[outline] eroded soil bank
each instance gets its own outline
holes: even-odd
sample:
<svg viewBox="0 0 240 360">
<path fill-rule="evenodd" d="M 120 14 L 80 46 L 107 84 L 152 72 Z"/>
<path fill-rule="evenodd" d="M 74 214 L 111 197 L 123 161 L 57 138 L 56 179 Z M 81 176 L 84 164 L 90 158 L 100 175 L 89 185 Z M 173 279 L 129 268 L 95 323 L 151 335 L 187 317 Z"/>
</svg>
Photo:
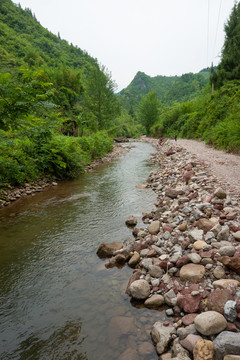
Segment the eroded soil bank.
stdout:
<svg viewBox="0 0 240 360">
<path fill-rule="evenodd" d="M 126 222 L 133 227 L 133 237 L 122 244 L 106 245 L 107 251 L 101 244 L 98 255 L 111 257 L 105 267 L 121 266 L 126 263 L 134 269 L 126 290 L 131 299 L 154 309 L 165 309 L 168 321 L 158 321 L 152 326 L 151 336 L 160 359 L 205 359 L 237 359 L 232 355 L 240 355 L 240 217 L 238 180 L 239 176 L 239 158 L 204 146 L 200 143 L 182 140 L 175 142 L 170 140 L 157 145 L 158 150 L 153 159 L 158 165 L 158 170 L 150 175 L 143 187 L 150 187 L 157 193 L 157 201 L 153 210 L 149 213 L 143 213 L 144 228 L 137 228 L 137 222 L 132 213 Z M 127 349 L 118 360 L 125 360 L 131 358 L 138 359 L 137 349 Z M 156 140 L 151 141 L 156 145 Z"/>
</svg>

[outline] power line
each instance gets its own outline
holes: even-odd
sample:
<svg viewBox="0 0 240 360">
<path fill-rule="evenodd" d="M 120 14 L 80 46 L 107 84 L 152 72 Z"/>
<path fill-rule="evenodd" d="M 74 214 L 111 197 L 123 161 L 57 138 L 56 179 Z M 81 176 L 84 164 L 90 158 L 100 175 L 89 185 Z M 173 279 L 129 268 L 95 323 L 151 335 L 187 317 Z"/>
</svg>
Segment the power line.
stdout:
<svg viewBox="0 0 240 360">
<path fill-rule="evenodd" d="M 209 64 L 209 31 L 210 23 L 209 25 L 210 21 L 210 0 L 208 0 L 208 6 L 207 21 L 207 68 Z"/>
<path fill-rule="evenodd" d="M 214 59 L 215 49 L 216 51 L 216 45 L 218 32 L 220 17 L 222 4 L 222 0 L 220 2 L 220 3 L 218 15 L 217 25 L 214 44 L 213 50 L 213 54 L 212 59 Z"/>
</svg>

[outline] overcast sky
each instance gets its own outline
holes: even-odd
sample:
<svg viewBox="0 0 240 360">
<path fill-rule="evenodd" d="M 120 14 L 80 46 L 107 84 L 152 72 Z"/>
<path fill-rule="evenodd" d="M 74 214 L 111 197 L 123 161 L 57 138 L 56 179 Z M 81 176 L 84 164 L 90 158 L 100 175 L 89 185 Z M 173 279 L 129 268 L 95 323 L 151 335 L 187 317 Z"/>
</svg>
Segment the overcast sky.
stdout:
<svg viewBox="0 0 240 360">
<path fill-rule="evenodd" d="M 234 4 L 234 0 L 66 0 L 15 0 L 16 3 L 20 3 L 23 8 L 30 8 L 42 25 L 55 34 L 60 33 L 61 38 L 85 50 L 102 64 L 106 66 L 111 73 L 120 90 L 128 85 L 139 70 L 151 76 L 162 75 L 181 75 L 188 72 L 197 72 L 213 63 L 217 65 L 220 60 L 221 51 L 224 41 L 224 25 L 229 17 Z"/>
</svg>

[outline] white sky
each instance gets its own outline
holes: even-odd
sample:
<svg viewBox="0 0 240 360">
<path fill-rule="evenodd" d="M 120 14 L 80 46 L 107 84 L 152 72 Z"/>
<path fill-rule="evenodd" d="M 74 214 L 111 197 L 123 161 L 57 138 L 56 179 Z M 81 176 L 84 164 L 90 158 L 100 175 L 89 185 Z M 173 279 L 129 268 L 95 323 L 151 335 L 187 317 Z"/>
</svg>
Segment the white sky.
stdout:
<svg viewBox="0 0 240 360">
<path fill-rule="evenodd" d="M 102 64 L 106 66 L 111 73 L 120 90 L 128 85 L 139 70 L 151 76 L 162 75 L 181 75 L 188 72 L 197 72 L 213 63 L 217 65 L 220 60 L 221 51 L 224 41 L 224 25 L 229 17 L 234 4 L 234 0 L 66 0 L 14 0 L 15 3 L 20 3 L 23 8 L 30 8 L 42 25 L 55 34 L 60 33 L 61 38 L 85 50 Z"/>
</svg>

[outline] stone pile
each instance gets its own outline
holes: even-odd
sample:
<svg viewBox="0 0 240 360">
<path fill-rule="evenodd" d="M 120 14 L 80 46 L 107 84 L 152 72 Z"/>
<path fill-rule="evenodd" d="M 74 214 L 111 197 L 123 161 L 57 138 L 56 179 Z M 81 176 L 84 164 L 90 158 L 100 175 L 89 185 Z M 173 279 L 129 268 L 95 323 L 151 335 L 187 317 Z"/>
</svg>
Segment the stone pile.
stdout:
<svg viewBox="0 0 240 360">
<path fill-rule="evenodd" d="M 215 177 L 209 174 L 204 163 L 181 148 L 164 144 L 154 157 L 159 166 L 158 172 L 149 174 L 148 184 L 157 194 L 156 208 L 150 213 L 144 213 L 142 219 L 147 228 L 136 228 L 136 219 L 131 215 L 125 224 L 132 224 L 134 238 L 125 240 L 121 247 L 118 242 L 115 250 L 109 254 L 110 259 L 105 267 L 122 266 L 126 263 L 134 269 L 126 290 L 127 294 L 147 307 L 160 310 L 163 306 L 169 319 L 164 322 L 158 321 L 153 326 L 151 334 L 159 359 L 165 360 L 171 358 L 180 359 L 227 360 L 240 359 L 240 212 L 238 195 L 229 194 L 224 189 L 224 184 L 220 184 Z"/>
</svg>

